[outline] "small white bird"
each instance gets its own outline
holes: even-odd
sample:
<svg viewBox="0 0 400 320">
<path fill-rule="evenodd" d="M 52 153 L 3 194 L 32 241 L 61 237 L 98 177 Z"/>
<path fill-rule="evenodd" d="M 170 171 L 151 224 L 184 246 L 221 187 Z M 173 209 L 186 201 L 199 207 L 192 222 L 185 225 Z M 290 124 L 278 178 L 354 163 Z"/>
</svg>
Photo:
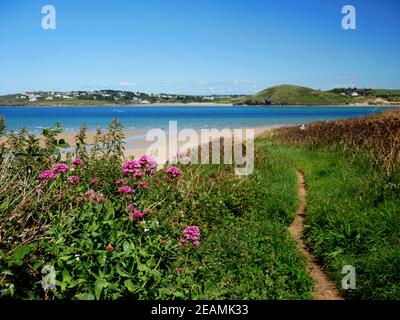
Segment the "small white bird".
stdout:
<svg viewBox="0 0 400 320">
<path fill-rule="evenodd" d="M 301 130 L 305 130 L 305 125 L 303 123 L 300 128 Z"/>
</svg>

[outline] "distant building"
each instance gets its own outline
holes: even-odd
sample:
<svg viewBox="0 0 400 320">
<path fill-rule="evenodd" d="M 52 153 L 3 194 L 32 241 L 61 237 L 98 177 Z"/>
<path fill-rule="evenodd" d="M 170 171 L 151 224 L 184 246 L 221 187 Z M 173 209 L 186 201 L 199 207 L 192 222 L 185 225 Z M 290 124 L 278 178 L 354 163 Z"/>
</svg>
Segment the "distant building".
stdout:
<svg viewBox="0 0 400 320">
<path fill-rule="evenodd" d="M 359 95 L 357 92 L 354 92 L 350 95 L 353 97 L 355 97 Z"/>
</svg>

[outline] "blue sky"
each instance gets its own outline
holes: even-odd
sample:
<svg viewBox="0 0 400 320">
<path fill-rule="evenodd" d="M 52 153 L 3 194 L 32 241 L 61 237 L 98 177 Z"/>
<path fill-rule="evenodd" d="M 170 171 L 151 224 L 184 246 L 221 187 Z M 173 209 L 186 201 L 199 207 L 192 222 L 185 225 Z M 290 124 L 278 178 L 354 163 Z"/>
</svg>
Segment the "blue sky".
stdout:
<svg viewBox="0 0 400 320">
<path fill-rule="evenodd" d="M 42 90 L 66 90 L 114 88 L 134 91 L 203 94 L 253 93 L 270 86 L 284 83 L 297 84 L 322 89 L 345 86 L 400 88 L 400 0 L 376 0 L 294 0 L 129 0 L 98 1 L 56 0 L 0 0 L 0 93 Z M 357 30 L 343 30 L 341 26 L 342 15 L 341 8 L 346 4 L 354 5 L 357 13 Z M 57 30 L 42 30 L 42 5 L 55 5 L 57 16 Z"/>
</svg>

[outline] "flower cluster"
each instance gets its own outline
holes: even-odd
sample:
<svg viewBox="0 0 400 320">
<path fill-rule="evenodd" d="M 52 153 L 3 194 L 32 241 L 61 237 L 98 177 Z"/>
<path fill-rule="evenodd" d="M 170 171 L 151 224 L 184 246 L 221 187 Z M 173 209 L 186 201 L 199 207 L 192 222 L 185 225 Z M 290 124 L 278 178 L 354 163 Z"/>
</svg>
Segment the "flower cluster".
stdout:
<svg viewBox="0 0 400 320">
<path fill-rule="evenodd" d="M 127 186 L 123 186 L 119 188 L 119 192 L 125 194 L 130 194 L 134 192 L 134 191 L 131 187 Z"/>
<path fill-rule="evenodd" d="M 156 171 L 157 167 L 157 165 L 155 159 L 150 156 L 146 155 L 144 155 L 138 160 L 129 160 L 123 163 L 122 168 L 124 177 L 125 176 L 133 175 L 137 178 L 142 178 L 143 174 L 144 173 L 148 175 L 154 175 Z"/>
<path fill-rule="evenodd" d="M 191 225 L 193 226 L 189 226 L 182 231 L 185 237 L 180 239 L 179 241 L 181 245 L 185 245 L 186 243 L 191 241 L 193 246 L 195 247 L 199 247 L 200 245 L 200 241 L 199 241 L 201 234 L 200 229 L 196 226 L 195 226 Z"/>
<path fill-rule="evenodd" d="M 72 185 L 77 185 L 79 181 L 79 176 L 75 175 L 73 175 L 69 177 L 69 183 Z"/>
<path fill-rule="evenodd" d="M 93 178 L 90 180 L 90 184 L 94 186 L 98 186 L 99 184 L 99 179 L 97 178 Z"/>
<path fill-rule="evenodd" d="M 72 160 L 72 164 L 75 166 L 78 166 L 83 164 L 83 161 L 81 159 L 77 158 L 76 158 Z"/>
<path fill-rule="evenodd" d="M 55 173 L 64 173 L 70 170 L 69 166 L 63 163 L 59 163 L 55 165 L 51 170 Z"/>
<path fill-rule="evenodd" d="M 51 180 L 56 180 L 58 177 L 57 173 L 64 173 L 70 170 L 69 166 L 63 163 L 57 163 L 52 169 L 48 170 L 44 170 L 44 171 L 40 173 L 39 178 L 42 184 L 43 183 L 44 183 Z"/>
<path fill-rule="evenodd" d="M 46 170 L 42 172 L 41 172 L 39 176 L 40 182 L 43 183 L 44 183 L 51 180 L 56 180 L 58 176 L 58 175 L 51 170 Z"/>
<path fill-rule="evenodd" d="M 174 166 L 170 166 L 172 167 L 168 167 L 165 172 L 168 177 L 171 178 L 178 178 L 182 173 L 181 169 L 178 168 Z"/>
</svg>

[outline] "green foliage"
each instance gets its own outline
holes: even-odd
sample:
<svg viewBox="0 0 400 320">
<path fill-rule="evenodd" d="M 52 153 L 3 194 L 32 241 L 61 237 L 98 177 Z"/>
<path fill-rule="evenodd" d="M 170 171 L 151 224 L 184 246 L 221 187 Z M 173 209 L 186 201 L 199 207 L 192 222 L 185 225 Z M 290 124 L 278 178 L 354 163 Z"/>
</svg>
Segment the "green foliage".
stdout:
<svg viewBox="0 0 400 320">
<path fill-rule="evenodd" d="M 138 181 L 147 181 L 149 189 L 141 189 L 136 178 L 122 176 L 122 128 L 115 119 L 106 135 L 98 130 L 94 145 L 82 152 L 83 147 L 76 151 L 87 158 L 71 172 L 59 173 L 57 180 L 40 183 L 38 177 L 41 171 L 51 168 L 55 163 L 53 159 L 45 159 L 33 164 L 30 173 L 14 169 L 23 164 L 19 158 L 10 158 L 3 170 L 6 175 L 0 175 L 0 188 L 1 192 L 0 213 L 1 236 L 0 287 L 2 296 L 27 299 L 196 299 L 200 298 L 225 299 L 304 299 L 310 297 L 312 283 L 306 272 L 304 261 L 287 232 L 287 225 L 292 221 L 297 204 L 294 170 L 273 154 L 265 155 L 265 145 L 257 151 L 256 170 L 251 176 L 239 178 L 233 174 L 233 167 L 228 165 L 179 165 L 183 172 L 179 179 L 170 180 L 161 169 L 153 176 L 146 176 Z M 201 245 L 197 249 L 190 244 L 183 246 L 179 244 L 183 229 L 190 225 L 197 225 L 201 231 Z M 55 289 L 42 290 L 42 270 L 47 266 L 55 267 Z M 131 218 L 126 209 L 131 203 L 139 210 L 151 209 L 153 214 L 148 214 L 138 221 Z M 115 183 L 116 179 L 124 179 L 124 184 L 137 189 L 131 197 L 121 193 Z M 80 176 L 78 185 L 71 185 L 68 178 L 72 175 Z M 81 130 L 77 138 L 78 143 L 85 143 L 85 130 Z M 92 189 L 95 197 L 104 196 L 102 201 L 93 200 L 86 194 Z M 91 184 L 94 177 L 98 179 L 98 184 Z M 65 162 L 73 168 L 70 158 Z"/>
</svg>

